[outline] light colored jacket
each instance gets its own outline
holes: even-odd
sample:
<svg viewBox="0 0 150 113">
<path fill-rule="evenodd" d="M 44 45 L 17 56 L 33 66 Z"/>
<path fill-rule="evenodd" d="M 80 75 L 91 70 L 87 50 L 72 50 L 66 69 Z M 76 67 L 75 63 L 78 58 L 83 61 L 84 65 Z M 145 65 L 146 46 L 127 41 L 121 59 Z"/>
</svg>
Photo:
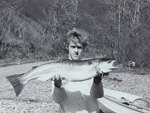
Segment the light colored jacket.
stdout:
<svg viewBox="0 0 150 113">
<path fill-rule="evenodd" d="M 100 84 L 95 84 L 92 79 L 89 80 L 81 82 L 70 82 L 63 87 L 59 88 L 55 87 L 54 89 L 53 96 L 54 101 L 59 104 L 60 108 L 59 107 L 60 113 L 93 113 L 98 113 L 99 109 L 98 102 L 97 103 L 97 98 L 103 97 L 104 94 L 103 89 L 102 82 L 98 83 Z"/>
</svg>

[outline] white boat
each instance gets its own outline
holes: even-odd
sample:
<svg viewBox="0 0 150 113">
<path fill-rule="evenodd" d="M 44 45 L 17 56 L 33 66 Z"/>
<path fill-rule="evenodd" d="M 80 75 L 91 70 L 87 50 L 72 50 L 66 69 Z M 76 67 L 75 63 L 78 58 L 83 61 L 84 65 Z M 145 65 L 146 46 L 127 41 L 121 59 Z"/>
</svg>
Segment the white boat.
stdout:
<svg viewBox="0 0 150 113">
<path fill-rule="evenodd" d="M 101 107 L 104 112 L 105 113 L 150 113 L 150 103 L 149 101 L 144 99 L 139 96 L 134 95 L 127 93 L 119 91 L 118 91 L 107 89 L 104 88 L 104 97 L 98 99 L 99 106 Z"/>
</svg>

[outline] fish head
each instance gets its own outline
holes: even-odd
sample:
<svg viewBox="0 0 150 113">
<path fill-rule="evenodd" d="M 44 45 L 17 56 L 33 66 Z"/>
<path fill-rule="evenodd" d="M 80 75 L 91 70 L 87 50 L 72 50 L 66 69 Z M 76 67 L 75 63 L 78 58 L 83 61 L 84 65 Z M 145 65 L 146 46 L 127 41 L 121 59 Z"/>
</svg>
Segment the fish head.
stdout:
<svg viewBox="0 0 150 113">
<path fill-rule="evenodd" d="M 101 59 L 100 59 L 98 64 L 97 67 L 97 71 L 100 73 L 105 73 L 109 72 L 118 68 L 117 65 L 116 60 L 103 58 Z"/>
</svg>

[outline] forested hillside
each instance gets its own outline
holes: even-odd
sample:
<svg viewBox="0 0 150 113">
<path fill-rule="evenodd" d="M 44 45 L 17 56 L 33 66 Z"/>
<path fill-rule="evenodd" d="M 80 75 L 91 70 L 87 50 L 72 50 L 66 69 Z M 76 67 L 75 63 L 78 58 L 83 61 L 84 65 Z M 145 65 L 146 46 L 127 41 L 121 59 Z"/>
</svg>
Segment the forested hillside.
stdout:
<svg viewBox="0 0 150 113">
<path fill-rule="evenodd" d="M 0 0 L 0 59 L 1 63 L 8 63 L 20 61 L 21 62 L 30 62 L 44 60 L 56 59 L 67 53 L 65 53 L 64 42 L 68 30 L 74 27 L 80 28 L 88 32 L 90 36 L 89 41 L 90 44 L 88 49 L 86 51 L 86 55 L 89 57 L 101 56 L 115 58 L 121 63 L 125 65 L 130 61 L 134 61 L 137 67 L 141 67 L 150 68 L 150 40 L 149 42 L 150 34 L 150 0 Z"/>
</svg>

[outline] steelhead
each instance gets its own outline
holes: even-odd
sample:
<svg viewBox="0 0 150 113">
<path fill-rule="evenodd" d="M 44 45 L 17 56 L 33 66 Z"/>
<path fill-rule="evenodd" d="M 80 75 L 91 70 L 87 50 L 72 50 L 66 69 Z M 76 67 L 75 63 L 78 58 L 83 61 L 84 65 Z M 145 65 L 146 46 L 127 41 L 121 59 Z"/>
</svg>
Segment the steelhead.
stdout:
<svg viewBox="0 0 150 113">
<path fill-rule="evenodd" d="M 95 58 L 97 59 L 79 60 L 75 61 L 71 60 L 64 60 L 48 63 L 44 64 L 33 69 L 25 73 L 16 75 L 7 76 L 8 81 L 10 82 L 13 87 L 16 94 L 16 96 L 18 96 L 22 90 L 25 85 L 26 84 L 31 80 L 35 79 L 38 80 L 45 81 L 51 79 L 49 80 L 53 80 L 54 76 L 58 76 L 58 75 L 62 78 L 70 82 L 77 82 L 87 80 L 92 78 L 96 76 L 98 72 L 99 73 L 107 73 L 117 68 L 114 64 L 115 60 L 113 60 L 105 58 Z"/>
</svg>

